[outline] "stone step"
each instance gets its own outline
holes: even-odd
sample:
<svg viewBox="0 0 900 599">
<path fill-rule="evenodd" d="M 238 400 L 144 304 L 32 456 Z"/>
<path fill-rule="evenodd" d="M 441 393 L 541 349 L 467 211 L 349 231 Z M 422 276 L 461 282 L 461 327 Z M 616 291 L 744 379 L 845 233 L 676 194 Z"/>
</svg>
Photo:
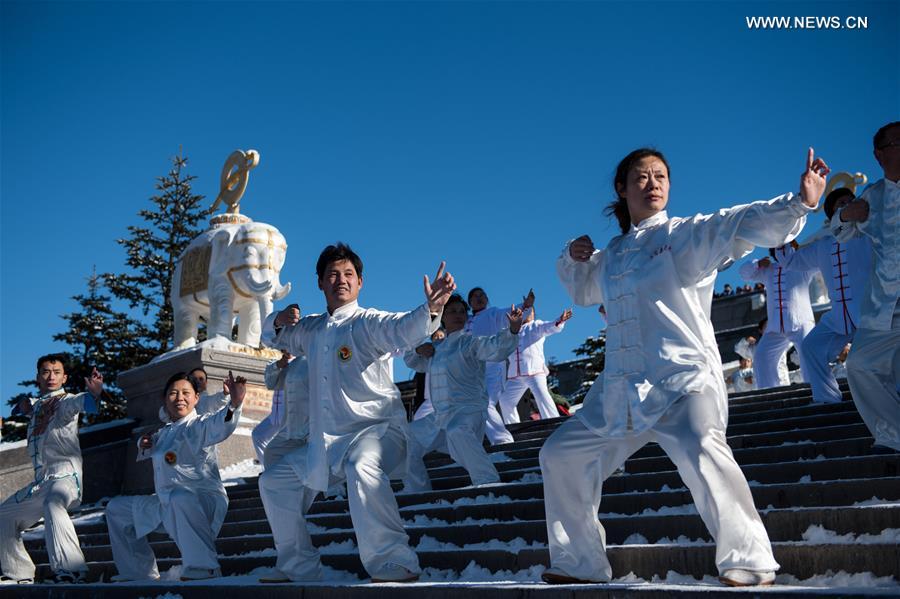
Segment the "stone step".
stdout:
<svg viewBox="0 0 900 599">
<path fill-rule="evenodd" d="M 900 570 L 900 546 L 895 544 L 845 545 L 816 545 L 793 543 L 773 543 L 773 550 L 783 572 L 801 579 L 829 570 L 853 573 L 870 572 L 877 576 L 895 576 Z M 623 576 L 629 572 L 646 580 L 673 571 L 698 578 L 716 575 L 715 562 L 715 547 L 711 544 L 697 545 L 626 545 L 609 547 L 608 555 L 615 576 Z M 494 549 L 460 549 L 454 550 L 417 552 L 421 567 L 462 572 L 472 562 L 492 572 L 505 571 L 516 572 L 538 566 L 548 567 L 549 557 L 547 549 L 523 549 L 516 552 Z M 220 561 L 223 576 L 246 574 L 259 567 L 274 567 L 275 559 L 274 555 L 223 557 Z M 322 564 L 332 568 L 366 577 L 356 553 L 322 554 Z M 112 561 L 88 563 L 91 580 L 107 579 L 117 572 Z M 160 572 L 179 564 L 178 559 L 158 559 Z M 48 567 L 44 564 L 37 569 L 39 578 L 49 574 Z M 538 575 L 535 570 L 533 582 L 538 582 Z"/>
<path fill-rule="evenodd" d="M 900 529 L 900 503 L 888 507 L 818 508 L 795 510 L 766 510 L 761 514 L 772 541 L 786 541 L 803 542 L 803 535 L 810 526 L 816 525 L 840 535 L 850 534 L 877 534 L 886 529 Z M 507 542 L 519 538 L 528 543 L 547 543 L 546 522 L 542 520 L 496 522 L 486 521 L 465 525 L 452 525 L 433 522 L 425 526 L 407 526 L 407 532 L 414 548 L 425 535 L 442 543 L 452 543 L 460 546 L 497 540 Z M 644 540 L 631 540 L 630 543 L 654 544 L 663 539 L 671 540 L 686 537 L 689 541 L 700 540 L 711 542 L 711 537 L 698 514 L 671 514 L 656 516 L 607 517 L 603 519 L 607 541 L 611 545 L 622 545 L 633 535 L 641 535 Z M 249 552 L 275 548 L 267 522 L 260 522 L 259 533 L 252 536 L 226 536 L 224 529 L 217 540 L 217 552 L 223 556 L 241 555 Z M 107 536 L 97 534 L 81 540 L 86 561 L 108 561 L 113 559 Z M 316 547 L 324 547 L 332 543 L 344 543 L 349 539 L 356 543 L 353 529 L 343 529 L 311 534 Z M 153 533 L 149 540 L 158 559 L 179 556 L 176 545 L 163 533 Z M 35 563 L 47 563 L 47 553 L 42 544 L 31 540 L 27 545 Z"/>
</svg>

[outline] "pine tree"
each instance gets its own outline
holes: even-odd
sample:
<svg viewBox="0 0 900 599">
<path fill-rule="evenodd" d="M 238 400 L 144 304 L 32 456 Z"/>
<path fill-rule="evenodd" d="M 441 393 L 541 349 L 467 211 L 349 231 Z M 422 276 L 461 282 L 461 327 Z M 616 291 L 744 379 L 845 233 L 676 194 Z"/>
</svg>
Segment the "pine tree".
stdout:
<svg viewBox="0 0 900 599">
<path fill-rule="evenodd" d="M 575 403 L 580 403 L 587 393 L 592 383 L 603 370 L 605 365 L 605 335 L 601 333 L 594 337 L 588 337 L 573 353 L 578 356 L 583 356 L 586 360 L 584 370 L 584 376 L 580 387 L 573 397 Z"/>
<path fill-rule="evenodd" d="M 67 390 L 74 393 L 85 391 L 84 379 L 95 366 L 104 376 L 104 386 L 108 394 L 100 407 L 100 413 L 91 421 L 103 421 L 125 417 L 124 396 L 114 383 L 119 373 L 148 362 L 153 356 L 142 340 L 150 336 L 150 331 L 140 322 L 125 313 L 113 310 L 110 304 L 110 297 L 101 293 L 102 282 L 95 269 L 87 280 L 88 290 L 87 295 L 77 295 L 72 297 L 81 306 L 81 311 L 60 315 L 69 325 L 65 332 L 54 335 L 53 340 L 66 342 L 72 348 L 69 354 Z"/>
<path fill-rule="evenodd" d="M 131 272 L 119 274 L 108 273 L 103 275 L 107 287 L 114 297 L 125 301 L 132 309 L 137 308 L 145 316 L 152 316 L 146 327 L 146 346 L 156 354 L 168 350 L 173 336 L 173 312 L 170 299 L 171 283 L 177 259 L 191 240 L 203 231 L 198 227 L 210 212 L 200 206 L 204 197 L 192 192 L 192 182 L 196 177 L 186 173 L 187 158 L 180 154 L 172 159 L 172 167 L 166 176 L 158 177 L 156 185 L 157 194 L 149 199 L 155 206 L 154 210 L 144 209 L 138 213 L 146 222 L 147 226 L 128 226 L 130 237 L 115 240 L 126 249 L 126 264 Z"/>
</svg>

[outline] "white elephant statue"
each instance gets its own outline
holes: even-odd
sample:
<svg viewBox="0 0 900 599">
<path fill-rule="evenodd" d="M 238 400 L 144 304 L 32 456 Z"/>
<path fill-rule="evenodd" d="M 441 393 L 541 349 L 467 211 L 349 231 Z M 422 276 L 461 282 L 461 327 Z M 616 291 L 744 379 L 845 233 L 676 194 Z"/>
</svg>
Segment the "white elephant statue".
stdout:
<svg viewBox="0 0 900 599">
<path fill-rule="evenodd" d="M 208 339 L 219 336 L 231 341 L 235 316 L 239 317 L 237 342 L 255 347 L 259 346 L 262 322 L 273 310 L 273 302 L 286 296 L 291 290 L 291 284 L 280 285 L 280 272 L 285 260 L 287 245 L 284 237 L 276 228 L 268 224 L 250 221 L 236 224 L 213 224 L 212 228 L 193 239 L 179 258 L 173 276 L 171 298 L 174 314 L 174 349 L 181 349 L 195 345 L 200 317 L 206 319 Z"/>
</svg>

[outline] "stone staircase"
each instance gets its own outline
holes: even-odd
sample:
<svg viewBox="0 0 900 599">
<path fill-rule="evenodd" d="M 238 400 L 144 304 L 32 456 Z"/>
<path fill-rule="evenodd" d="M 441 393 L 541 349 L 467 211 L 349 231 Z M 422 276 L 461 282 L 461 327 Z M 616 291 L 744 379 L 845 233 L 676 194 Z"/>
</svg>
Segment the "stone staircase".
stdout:
<svg viewBox="0 0 900 599">
<path fill-rule="evenodd" d="M 539 446 L 563 419 L 532 422 L 510 426 L 516 442 L 490 449 L 503 483 L 474 490 L 465 472 L 442 454 L 431 454 L 426 460 L 435 490 L 428 493 L 398 493 L 397 498 L 410 538 L 425 571 L 422 583 L 389 586 L 391 595 L 441 598 L 460 593 L 490 593 L 490 597 L 564 596 L 569 597 L 678 596 L 743 593 L 793 596 L 826 592 L 842 595 L 900 595 L 900 586 L 864 587 L 873 577 L 886 577 L 879 584 L 900 582 L 900 453 L 872 447 L 872 440 L 845 389 L 843 402 L 831 405 L 812 404 L 808 385 L 732 395 L 728 440 L 749 482 L 781 567 L 778 585 L 770 589 L 726 589 L 715 582 L 714 546 L 671 462 L 655 443 L 645 447 L 628 460 L 623 471 L 606 481 L 601 509 L 615 581 L 608 585 L 553 587 L 539 583 L 541 570 L 548 565 L 542 487 L 538 462 Z M 256 480 L 228 488 L 230 510 L 217 542 L 224 579 L 184 584 L 169 579 L 154 583 L 103 584 L 115 573 L 105 522 L 75 523 L 94 583 L 85 585 L 0 586 L 0 594 L 18 597 L 152 597 L 171 593 L 190 598 L 225 591 L 229 597 L 264 592 L 267 596 L 366 597 L 385 592 L 385 586 L 366 584 L 366 575 L 359 562 L 346 499 L 316 500 L 309 515 L 314 542 L 320 549 L 329 580 L 323 583 L 253 586 L 260 569 L 273 567 L 275 559 L 270 530 L 259 498 Z M 151 539 L 161 573 L 179 564 L 177 547 L 166 535 L 152 534 Z M 43 540 L 29 540 L 26 544 L 39 568 L 39 576 L 49 574 Z M 844 573 L 825 581 L 832 589 L 805 587 L 801 580 Z"/>
</svg>

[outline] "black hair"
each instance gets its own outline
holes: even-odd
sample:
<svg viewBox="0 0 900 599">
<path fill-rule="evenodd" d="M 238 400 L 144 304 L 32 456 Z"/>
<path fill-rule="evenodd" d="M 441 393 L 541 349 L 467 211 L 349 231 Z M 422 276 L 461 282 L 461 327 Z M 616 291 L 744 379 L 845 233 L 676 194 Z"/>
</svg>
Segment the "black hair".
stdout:
<svg viewBox="0 0 900 599">
<path fill-rule="evenodd" d="M 473 294 L 477 291 L 481 291 L 487 298 L 487 295 L 483 288 L 479 287 L 474 287 L 468 292 L 467 297 L 467 299 L 470 304 L 471 302 L 471 298 Z"/>
<path fill-rule="evenodd" d="M 895 127 L 900 127 L 900 121 L 894 121 L 882 126 L 875 134 L 873 138 L 873 146 L 875 150 L 881 149 L 884 144 L 885 144 L 887 135 L 890 130 Z"/>
<path fill-rule="evenodd" d="M 667 170 L 667 174 L 671 177 L 671 170 L 668 162 L 662 152 L 651 148 L 640 148 L 631 152 L 618 164 L 614 178 L 614 189 L 617 199 L 609 204 L 604 210 L 605 216 L 615 216 L 623 234 L 628 233 L 632 223 L 625 196 L 618 191 L 620 187 L 625 188 L 627 184 L 627 179 L 631 169 L 641 160 L 648 157 L 654 157 L 663 162 Z"/>
<path fill-rule="evenodd" d="M 184 372 L 177 372 L 170 377 L 163 388 L 163 397 L 166 397 L 170 388 L 175 382 L 183 380 L 189 382 L 195 393 L 199 393 L 198 386 L 195 378 L 190 376 Z"/>
<path fill-rule="evenodd" d="M 62 364 L 63 368 L 63 373 L 67 375 L 68 369 L 68 358 L 65 354 L 59 353 L 52 353 L 50 354 L 44 355 L 38 358 L 36 365 L 36 370 L 39 372 L 43 363 L 49 362 L 58 362 Z"/>
<path fill-rule="evenodd" d="M 830 192 L 826 197 L 823 208 L 827 218 L 830 220 L 834 214 L 837 201 L 848 195 L 853 199 L 856 195 L 848 188 L 837 188 Z"/>
<path fill-rule="evenodd" d="M 208 377 L 208 374 L 204 367 L 200 366 L 198 367 L 192 368 L 188 373 L 188 374 L 192 374 L 197 371 L 201 371 L 204 375 Z"/>
<path fill-rule="evenodd" d="M 322 280 L 327 266 L 332 263 L 346 260 L 350 261 L 353 265 L 359 278 L 363 277 L 363 264 L 361 259 L 350 247 L 350 246 L 339 241 L 334 245 L 327 246 L 321 253 L 317 261 L 316 268 L 316 273 L 319 280 Z"/>
</svg>

